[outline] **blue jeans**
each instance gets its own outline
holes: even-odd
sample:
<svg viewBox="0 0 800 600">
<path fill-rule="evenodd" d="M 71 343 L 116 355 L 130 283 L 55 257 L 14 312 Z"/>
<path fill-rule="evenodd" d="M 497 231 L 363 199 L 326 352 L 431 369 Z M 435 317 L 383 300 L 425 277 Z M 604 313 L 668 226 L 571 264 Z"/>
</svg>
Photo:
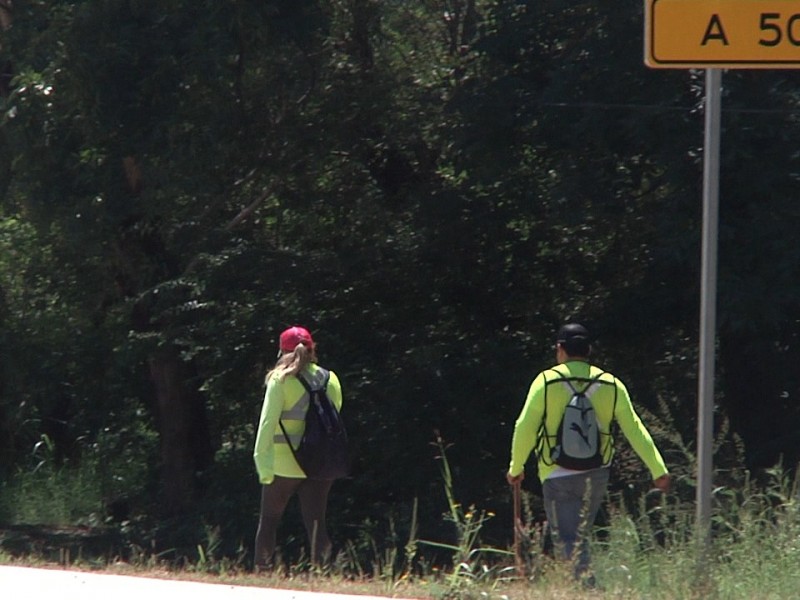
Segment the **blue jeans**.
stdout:
<svg viewBox="0 0 800 600">
<path fill-rule="evenodd" d="M 606 493 L 609 479 L 609 468 L 601 468 L 578 474 L 547 479 L 543 484 L 543 496 L 546 515 L 553 535 L 557 553 L 563 558 L 572 560 L 576 547 L 579 546 L 579 553 L 575 561 L 575 576 L 579 577 L 588 570 L 590 561 L 589 539 L 595 519 Z"/>
</svg>

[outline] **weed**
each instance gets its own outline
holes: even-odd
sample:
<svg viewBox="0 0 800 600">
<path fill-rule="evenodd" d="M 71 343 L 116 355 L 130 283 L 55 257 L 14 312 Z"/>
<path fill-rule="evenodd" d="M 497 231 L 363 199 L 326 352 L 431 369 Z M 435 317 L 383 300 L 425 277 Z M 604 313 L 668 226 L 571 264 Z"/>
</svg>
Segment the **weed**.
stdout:
<svg viewBox="0 0 800 600">
<path fill-rule="evenodd" d="M 144 526 L 133 521 L 120 525 L 121 539 L 127 540 L 126 559 L 92 554 L 85 537 L 62 544 L 60 523 L 86 523 L 99 509 L 102 474 L 88 459 L 80 466 L 54 464 L 52 444 L 44 437 L 32 453 L 32 468 L 1 489 L 6 510 L 13 508 L 15 522 L 51 523 L 51 537 L 40 543 L 24 525 L 0 531 L 0 563 L 19 562 L 21 553 L 9 548 L 27 547 L 25 563 L 41 566 L 43 558 L 66 567 L 126 569 L 157 576 L 178 570 L 179 577 L 276 587 L 374 595 L 452 599 L 529 600 L 536 598 L 640 598 L 672 600 L 775 598 L 795 597 L 800 581 L 796 566 L 800 559 L 800 505 L 795 479 L 785 477 L 779 468 L 767 474 L 770 479 L 757 485 L 745 474 L 714 490 L 711 545 L 699 555 L 694 528 L 695 505 L 676 496 L 644 495 L 633 508 L 621 496 L 608 499 L 609 523 L 592 542 L 593 567 L 601 589 L 585 590 L 572 581 L 567 564 L 542 558 L 534 549 L 541 546 L 541 528 L 527 527 L 528 556 L 534 568 L 527 579 L 515 575 L 513 552 L 483 543 L 482 532 L 494 513 L 459 503 L 445 442 L 437 434 L 435 443 L 446 504 L 444 519 L 455 528 L 454 542 L 418 539 L 418 502 L 410 506 L 408 537 L 402 540 L 399 516 L 388 517 L 388 535 L 380 537 L 378 522 L 363 522 L 354 539 L 345 540 L 342 549 L 330 564 L 320 567 L 312 566 L 304 553 L 270 574 L 252 575 L 245 568 L 248 550 L 242 542 L 236 547 L 224 545 L 225 527 L 203 520 L 180 534 L 199 537 L 183 554 L 173 547 L 166 549 L 155 543 L 156 533 L 135 530 Z M 447 565 L 427 563 L 421 546 L 446 550 L 451 560 Z M 524 506 L 527 523 L 531 521 L 527 495 Z M 33 541 L 16 544 L 24 536 Z M 88 529 L 72 527 L 71 532 Z"/>
<path fill-rule="evenodd" d="M 449 511 L 445 513 L 445 519 L 453 523 L 456 529 L 456 544 L 450 544 L 428 540 L 418 540 L 419 543 L 452 551 L 453 555 L 453 567 L 451 573 L 444 578 L 446 585 L 442 597 L 463 597 L 467 590 L 475 586 L 481 587 L 488 584 L 490 587 L 512 568 L 505 564 L 514 555 L 510 551 L 482 545 L 480 535 L 483 526 L 494 514 L 471 506 L 465 511 L 455 497 L 453 476 L 446 453 L 446 445 L 437 431 L 434 443 L 438 450 L 438 459 Z M 499 563 L 491 559 L 504 559 Z"/>
</svg>

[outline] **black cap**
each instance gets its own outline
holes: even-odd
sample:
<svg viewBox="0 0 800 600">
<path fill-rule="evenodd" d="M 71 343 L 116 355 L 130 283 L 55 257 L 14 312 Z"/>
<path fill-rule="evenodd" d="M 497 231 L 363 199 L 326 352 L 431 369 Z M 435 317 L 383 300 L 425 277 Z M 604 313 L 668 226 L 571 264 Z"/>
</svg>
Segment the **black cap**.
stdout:
<svg viewBox="0 0 800 600">
<path fill-rule="evenodd" d="M 588 356 L 590 351 L 590 336 L 588 330 L 578 323 L 570 323 L 564 325 L 559 329 L 556 340 L 565 350 L 571 356 Z"/>
</svg>

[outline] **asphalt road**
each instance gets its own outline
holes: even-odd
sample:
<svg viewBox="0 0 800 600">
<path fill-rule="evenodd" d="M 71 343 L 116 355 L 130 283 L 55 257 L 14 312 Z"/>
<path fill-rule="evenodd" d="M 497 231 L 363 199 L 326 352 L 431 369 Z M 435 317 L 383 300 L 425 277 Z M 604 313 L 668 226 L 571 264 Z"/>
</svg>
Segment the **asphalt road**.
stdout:
<svg viewBox="0 0 800 600">
<path fill-rule="evenodd" d="M 0 599 L 5 600 L 151 600 L 170 599 L 181 600 L 185 598 L 194 600 L 387 600 L 372 596 L 334 594 L 266 588 L 170 580 L 88 573 L 82 572 L 7 566 L 0 566 Z"/>
</svg>

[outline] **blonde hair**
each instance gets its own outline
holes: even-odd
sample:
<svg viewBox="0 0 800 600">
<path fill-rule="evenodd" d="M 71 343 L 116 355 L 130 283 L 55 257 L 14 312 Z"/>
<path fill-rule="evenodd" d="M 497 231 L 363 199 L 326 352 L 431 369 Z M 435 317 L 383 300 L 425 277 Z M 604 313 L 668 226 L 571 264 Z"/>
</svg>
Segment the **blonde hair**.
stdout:
<svg viewBox="0 0 800 600">
<path fill-rule="evenodd" d="M 275 365 L 267 374 L 265 378 L 265 386 L 274 377 L 282 382 L 289 375 L 295 376 L 309 364 L 317 360 L 315 348 L 310 349 L 302 343 L 299 343 L 292 352 L 282 353 Z"/>
</svg>

